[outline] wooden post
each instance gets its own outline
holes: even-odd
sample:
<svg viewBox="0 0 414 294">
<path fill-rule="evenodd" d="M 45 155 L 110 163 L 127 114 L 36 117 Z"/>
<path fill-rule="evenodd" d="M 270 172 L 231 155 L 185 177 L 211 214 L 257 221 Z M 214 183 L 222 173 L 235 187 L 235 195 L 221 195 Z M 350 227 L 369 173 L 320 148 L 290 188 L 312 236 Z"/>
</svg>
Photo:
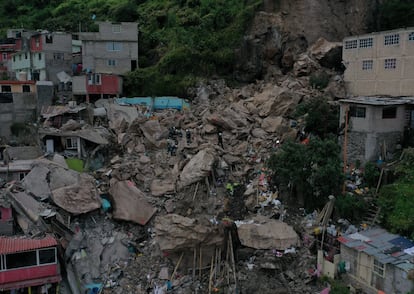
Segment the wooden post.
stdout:
<svg viewBox="0 0 414 294">
<path fill-rule="evenodd" d="M 201 277 L 202 261 L 202 248 L 200 244 L 199 257 L 199 279 L 201 282 Z"/>
<path fill-rule="evenodd" d="M 235 265 L 234 254 L 233 246 L 231 232 L 229 232 L 229 237 L 230 245 L 231 253 L 230 251 L 231 257 L 233 271 L 233 275 L 235 284 L 236 292 L 238 287 L 237 284 L 236 269 Z"/>
<path fill-rule="evenodd" d="M 192 277 L 193 281 L 195 280 L 196 264 L 196 257 L 197 259 L 196 252 L 196 246 L 194 247 L 193 262 L 193 266 Z"/>
<path fill-rule="evenodd" d="M 180 257 L 174 270 L 171 276 L 170 282 L 171 280 L 171 283 L 174 279 L 175 274 L 182 260 L 184 253 L 185 252 L 183 252 Z"/>
<path fill-rule="evenodd" d="M 213 254 L 211 260 L 210 272 L 209 279 L 209 288 L 208 293 L 211 294 L 212 284 L 213 276 L 214 260 L 215 254 Z"/>
<path fill-rule="evenodd" d="M 199 185 L 199 182 L 197 182 L 193 196 L 192 202 L 193 201 L 194 202 L 198 189 Z"/>
</svg>

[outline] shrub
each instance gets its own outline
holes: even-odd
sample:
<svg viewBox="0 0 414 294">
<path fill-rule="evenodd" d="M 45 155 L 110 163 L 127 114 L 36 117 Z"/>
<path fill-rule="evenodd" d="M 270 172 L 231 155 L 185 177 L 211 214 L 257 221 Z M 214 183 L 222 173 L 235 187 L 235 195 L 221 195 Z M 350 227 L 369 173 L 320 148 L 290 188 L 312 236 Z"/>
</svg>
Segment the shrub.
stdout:
<svg viewBox="0 0 414 294">
<path fill-rule="evenodd" d="M 309 81 L 311 86 L 316 89 L 322 90 L 322 89 L 326 88 L 329 83 L 330 76 L 325 72 L 319 72 L 321 73 L 317 73 L 311 74 L 310 79 Z"/>
</svg>

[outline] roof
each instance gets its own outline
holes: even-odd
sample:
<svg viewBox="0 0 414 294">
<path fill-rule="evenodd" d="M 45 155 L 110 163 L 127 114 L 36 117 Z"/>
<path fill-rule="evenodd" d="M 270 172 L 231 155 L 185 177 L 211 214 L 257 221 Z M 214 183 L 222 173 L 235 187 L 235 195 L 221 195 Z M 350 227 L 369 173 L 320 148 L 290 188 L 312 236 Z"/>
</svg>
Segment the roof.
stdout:
<svg viewBox="0 0 414 294">
<path fill-rule="evenodd" d="M 47 119 L 67 113 L 77 113 L 82 110 L 86 109 L 86 107 L 84 106 L 77 106 L 71 107 L 68 105 L 56 105 L 52 106 L 43 106 L 41 110 L 41 116 Z"/>
<path fill-rule="evenodd" d="M 406 249 L 414 247 L 414 242 L 404 237 L 394 234 L 392 234 L 381 228 L 372 229 L 344 236 L 339 237 L 338 240 L 342 245 L 360 252 L 364 252 L 369 255 L 375 257 L 380 262 L 386 264 L 392 264 L 405 271 L 414 270 L 414 255 L 407 254 L 408 251 Z"/>
<path fill-rule="evenodd" d="M 42 151 L 41 151 L 40 147 L 36 146 L 15 146 L 17 147 L 10 146 L 6 146 L 6 151 L 10 159 L 19 160 L 25 160 L 34 159 L 39 157 L 43 155 Z"/>
<path fill-rule="evenodd" d="M 402 97 L 398 98 L 390 97 L 381 97 L 369 96 L 367 97 L 361 96 L 357 97 L 342 99 L 341 98 L 338 102 L 343 103 L 360 104 L 378 106 L 400 105 L 410 104 L 414 104 L 414 97 Z"/>
<path fill-rule="evenodd" d="M 375 32 L 373 32 L 366 34 L 350 36 L 344 38 L 344 40 L 354 39 L 359 38 L 368 37 L 377 35 L 381 35 L 385 34 L 401 32 L 409 32 L 414 31 L 414 27 L 409 27 L 407 28 L 399 28 L 391 30 Z"/>
<path fill-rule="evenodd" d="M 35 85 L 36 82 L 31 80 L 19 81 L 21 80 L 2 80 L 1 82 L 0 80 L 0 84 L 5 85 L 13 85 L 13 84 L 17 85 L 22 84 L 20 85 L 30 84 Z"/>
<path fill-rule="evenodd" d="M 0 254 L 7 254 L 20 252 L 49 247 L 57 246 L 57 240 L 51 236 L 47 236 L 42 239 L 31 239 L 23 237 L 22 238 L 16 237 L 0 237 Z"/>
<path fill-rule="evenodd" d="M 42 136 L 51 135 L 49 136 L 66 137 L 79 137 L 85 140 L 98 144 L 104 145 L 109 144 L 109 142 L 106 137 L 110 135 L 106 128 L 102 128 L 97 127 L 95 128 L 87 128 L 75 131 L 62 131 L 58 129 L 52 129 L 54 128 L 46 129 L 39 129 L 39 134 Z"/>
<path fill-rule="evenodd" d="M 8 164 L 4 164 L 0 163 L 0 173 L 13 172 L 18 172 L 29 171 L 32 169 L 32 165 L 34 161 L 34 159 L 29 159 L 27 160 L 15 160 L 9 161 L 9 163 Z"/>
</svg>

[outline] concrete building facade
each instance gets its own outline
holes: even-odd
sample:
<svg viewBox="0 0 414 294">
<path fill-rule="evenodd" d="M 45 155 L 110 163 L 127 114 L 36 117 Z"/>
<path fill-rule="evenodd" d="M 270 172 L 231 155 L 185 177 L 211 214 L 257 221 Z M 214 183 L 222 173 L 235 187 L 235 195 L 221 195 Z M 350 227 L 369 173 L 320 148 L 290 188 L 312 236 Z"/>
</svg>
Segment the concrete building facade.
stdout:
<svg viewBox="0 0 414 294">
<path fill-rule="evenodd" d="M 362 162 L 377 160 L 381 157 L 383 160 L 395 151 L 398 146 L 402 144 L 406 134 L 406 130 L 414 126 L 414 97 L 399 98 L 369 97 L 358 97 L 340 100 L 340 125 L 343 130 L 339 140 L 342 147 L 342 151 L 346 153 L 347 162 L 354 162 L 358 160 Z"/>
<path fill-rule="evenodd" d="M 34 81 L 0 81 L 0 136 L 7 138 L 11 137 L 11 131 L 10 127 L 15 123 L 35 122 L 36 118 L 37 96 L 36 92 L 37 90 Z"/>
<path fill-rule="evenodd" d="M 346 68 L 344 78 L 348 92 L 352 96 L 365 96 L 384 95 L 397 97 L 398 96 L 414 96 L 414 28 L 405 28 L 396 30 L 379 32 L 363 35 L 348 37 L 343 40 L 343 63 Z"/>
<path fill-rule="evenodd" d="M 52 81 L 56 86 L 60 81 L 57 76 L 58 73 L 63 71 L 67 73 L 71 73 L 72 67 L 72 38 L 71 34 L 62 32 L 45 32 L 34 32 L 21 35 L 16 41 L 17 52 L 12 56 L 12 70 L 15 74 L 16 79 L 21 80 L 25 79 L 39 81 Z"/>
<path fill-rule="evenodd" d="M 96 73 L 102 73 L 122 75 L 137 68 L 138 64 L 138 24 L 133 22 L 123 22 L 119 23 L 103 22 L 98 22 L 99 32 L 92 32 L 80 33 L 79 37 L 82 42 L 82 55 L 83 67 L 87 72 Z"/>
</svg>

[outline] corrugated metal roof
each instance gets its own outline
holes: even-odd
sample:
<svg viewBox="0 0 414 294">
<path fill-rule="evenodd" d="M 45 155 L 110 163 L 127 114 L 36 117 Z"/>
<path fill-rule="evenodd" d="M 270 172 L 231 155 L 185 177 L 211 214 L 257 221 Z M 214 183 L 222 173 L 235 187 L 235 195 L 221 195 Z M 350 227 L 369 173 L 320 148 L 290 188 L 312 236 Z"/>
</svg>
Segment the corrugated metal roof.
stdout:
<svg viewBox="0 0 414 294">
<path fill-rule="evenodd" d="M 344 103 L 359 104 L 368 105 L 385 106 L 394 105 L 413 104 L 414 102 L 414 97 L 403 97 L 399 98 L 391 97 L 376 97 L 370 96 L 366 97 L 360 96 L 359 97 L 355 97 L 342 99 L 339 100 L 340 103 Z"/>
<path fill-rule="evenodd" d="M 57 241 L 51 236 L 47 236 L 46 238 L 40 239 L 19 238 L 13 237 L 0 237 L 0 254 L 7 254 L 14 253 L 43 248 L 55 246 L 57 245 Z"/>
<path fill-rule="evenodd" d="M 352 234 L 339 237 L 338 240 L 343 246 L 367 253 L 368 255 L 373 256 L 379 261 L 385 264 L 393 264 L 404 270 L 409 269 L 414 269 L 414 264 L 412 261 L 413 256 L 405 253 L 404 249 L 414 246 L 414 242 L 408 239 L 395 234 L 392 234 L 381 228 L 375 228 L 365 231 L 361 231 L 356 234 Z"/>
</svg>

